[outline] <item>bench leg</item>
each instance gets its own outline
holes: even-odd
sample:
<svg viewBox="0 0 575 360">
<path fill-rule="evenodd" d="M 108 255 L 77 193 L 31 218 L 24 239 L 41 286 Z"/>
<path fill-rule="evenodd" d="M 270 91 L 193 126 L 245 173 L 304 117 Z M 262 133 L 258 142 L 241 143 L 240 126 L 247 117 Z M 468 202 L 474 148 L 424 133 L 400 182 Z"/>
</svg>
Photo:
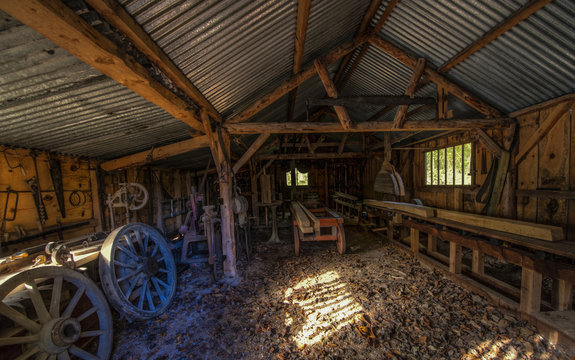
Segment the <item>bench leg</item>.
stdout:
<svg viewBox="0 0 575 360">
<path fill-rule="evenodd" d="M 532 314 L 540 311 L 541 301 L 542 274 L 534 270 L 523 267 L 522 270 L 520 304 L 520 310 L 528 314 Z"/>
<path fill-rule="evenodd" d="M 462 266 L 461 267 L 462 261 L 462 247 L 461 245 L 454 242 L 450 242 L 449 268 L 450 272 L 454 273 L 455 274 L 460 274 Z"/>
</svg>

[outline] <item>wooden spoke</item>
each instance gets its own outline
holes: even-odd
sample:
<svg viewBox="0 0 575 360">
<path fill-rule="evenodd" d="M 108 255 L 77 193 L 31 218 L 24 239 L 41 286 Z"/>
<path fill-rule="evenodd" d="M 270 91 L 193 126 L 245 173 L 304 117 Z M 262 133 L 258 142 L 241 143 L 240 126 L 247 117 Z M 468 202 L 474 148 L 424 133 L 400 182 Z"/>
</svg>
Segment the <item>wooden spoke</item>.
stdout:
<svg viewBox="0 0 575 360">
<path fill-rule="evenodd" d="M 74 345 L 73 345 L 68 349 L 71 354 L 76 356 L 84 360 L 98 360 L 98 357 Z"/>
<path fill-rule="evenodd" d="M 72 313 L 79 301 L 83 294 L 85 293 L 86 287 L 80 287 L 82 288 L 78 288 L 72 299 L 70 301 L 64 312 L 62 313 L 62 317 L 67 318 L 65 317 L 70 317 Z"/>
<path fill-rule="evenodd" d="M 31 343 L 35 342 L 39 340 L 39 334 L 35 334 L 35 335 L 16 337 L 10 337 L 0 338 L 0 347 L 14 345 Z"/>
<path fill-rule="evenodd" d="M 28 318 L 24 315 L 7 305 L 0 301 L 0 314 L 6 317 L 28 330 L 34 333 L 39 332 L 41 328 L 40 324 Z"/>
<path fill-rule="evenodd" d="M 99 308 L 95 306 L 86 311 L 84 313 L 77 317 L 77 319 L 80 323 L 82 321 L 91 315 L 95 313 L 98 309 Z"/>
<path fill-rule="evenodd" d="M 80 336 L 82 338 L 89 337 L 93 337 L 100 336 L 105 334 L 105 331 L 101 330 L 93 330 L 91 331 L 86 331 L 81 333 Z"/>
<path fill-rule="evenodd" d="M 57 360 L 70 360 L 70 357 L 68 351 L 63 351 L 63 352 L 57 355 Z"/>
<path fill-rule="evenodd" d="M 138 302 L 138 308 L 143 310 L 143 306 L 145 297 L 146 297 L 147 287 L 148 281 L 146 280 L 144 280 L 141 289 Z"/>
<path fill-rule="evenodd" d="M 149 285 L 150 280 L 148 280 L 145 282 L 149 284 L 148 285 L 146 291 L 146 296 L 148 304 L 149 310 L 151 311 L 155 311 L 155 308 L 154 303 L 152 297 L 151 291 L 151 287 Z"/>
<path fill-rule="evenodd" d="M 50 306 L 50 314 L 52 318 L 55 318 L 59 316 L 61 296 L 63 280 L 63 276 L 59 276 L 54 279 L 52 294 Z"/>
<path fill-rule="evenodd" d="M 169 289 L 169 285 L 164 282 L 158 278 L 156 277 L 152 277 L 152 279 L 155 279 L 159 284 L 163 286 L 167 289 Z"/>
<path fill-rule="evenodd" d="M 123 263 L 119 261 L 114 261 L 114 265 L 118 265 L 119 266 L 133 269 L 137 269 L 137 266 L 134 264 L 129 264 Z"/>
<path fill-rule="evenodd" d="M 162 301 L 165 301 L 166 298 L 161 290 L 157 280 L 157 278 L 153 277 L 152 276 L 151 281 L 152 283 L 156 291 L 156 292 Z"/>
<path fill-rule="evenodd" d="M 33 280 L 24 284 L 27 289 L 36 312 L 41 323 L 44 323 L 51 319 L 50 314 L 49 314 L 43 299 L 39 291 L 36 283 Z"/>
<path fill-rule="evenodd" d="M 130 257 L 136 260 L 138 260 L 138 257 L 133 253 L 129 250 L 124 248 L 118 244 L 117 247 L 117 249 L 128 255 Z"/>
<path fill-rule="evenodd" d="M 13 360 L 23 360 L 31 358 L 34 355 L 40 351 L 40 349 L 38 345 L 35 345 Z"/>
<path fill-rule="evenodd" d="M 140 271 L 133 271 L 135 272 L 130 272 L 130 273 L 122 277 L 117 279 L 118 283 L 119 283 L 128 279 L 132 277 L 141 273 Z"/>
<path fill-rule="evenodd" d="M 130 299 L 130 296 L 135 288 L 140 278 L 139 276 L 135 278 L 134 278 L 133 282 L 130 285 L 128 289 L 125 294 L 126 298 Z"/>
</svg>

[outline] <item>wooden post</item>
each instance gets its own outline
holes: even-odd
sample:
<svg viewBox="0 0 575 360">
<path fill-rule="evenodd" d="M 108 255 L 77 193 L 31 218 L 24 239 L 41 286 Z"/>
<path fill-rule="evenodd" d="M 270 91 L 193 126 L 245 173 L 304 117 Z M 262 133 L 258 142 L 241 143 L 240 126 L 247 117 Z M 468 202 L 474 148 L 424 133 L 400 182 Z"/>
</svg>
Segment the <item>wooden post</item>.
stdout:
<svg viewBox="0 0 575 360">
<path fill-rule="evenodd" d="M 483 275 L 484 273 L 484 262 L 485 256 L 483 252 L 474 249 L 473 251 L 472 249 L 472 272 Z"/>
<path fill-rule="evenodd" d="M 174 187 L 174 197 L 179 200 L 175 203 L 179 205 L 184 193 L 182 187 L 181 174 L 180 170 L 175 170 L 174 173 L 174 177 L 173 181 Z M 183 215 L 178 215 L 175 220 L 176 221 L 175 228 L 175 229 L 179 229 L 181 226 L 183 222 Z M 182 209 L 178 207 L 179 208 L 175 211 L 179 211 Z"/>
<path fill-rule="evenodd" d="M 259 225 L 260 221 L 259 217 L 258 196 L 259 198 L 258 187 L 258 178 L 256 173 L 256 169 L 255 162 L 250 158 L 250 179 L 251 183 L 252 203 L 252 212 L 255 219 L 255 225 Z"/>
<path fill-rule="evenodd" d="M 389 220 L 387 226 L 387 237 L 388 241 L 390 241 L 394 240 L 394 225 L 393 221 Z"/>
<path fill-rule="evenodd" d="M 530 314 L 536 313 L 540 311 L 541 301 L 542 274 L 534 270 L 523 267 L 522 270 L 521 286 L 520 305 L 520 311 Z"/>
<path fill-rule="evenodd" d="M 461 259 L 462 261 L 462 249 L 461 245 L 457 243 L 452 241 L 450 244 L 449 267 L 449 271 L 455 274 L 460 274 L 461 272 L 462 264 Z"/>
<path fill-rule="evenodd" d="M 427 253 L 428 255 L 436 252 L 437 250 L 437 242 L 435 237 L 434 237 L 430 234 L 428 234 L 427 249 Z"/>
<path fill-rule="evenodd" d="M 419 231 L 411 227 L 410 231 L 410 235 L 411 249 L 415 256 L 419 256 L 419 249 L 420 245 L 419 240 Z"/>
<path fill-rule="evenodd" d="M 163 232 L 164 230 L 163 214 L 162 203 L 163 196 L 161 182 L 161 172 L 158 170 L 152 170 L 154 175 L 154 206 L 156 214 L 156 220 L 155 222 L 158 229 Z"/>
<path fill-rule="evenodd" d="M 230 158 L 230 140 L 229 135 L 226 131 L 222 131 L 221 135 L 223 142 L 217 136 L 215 141 L 218 150 L 216 162 L 221 165 L 219 167 L 221 171 L 219 175 L 220 198 L 222 202 L 220 207 L 222 242 L 223 255 L 226 259 L 223 264 L 224 274 L 227 277 L 237 277 L 236 258 L 235 229 L 234 228 L 234 215 L 232 209 L 232 169 L 231 164 L 226 160 Z"/>
<path fill-rule="evenodd" d="M 573 304 L 573 284 L 566 281 L 565 280 L 553 279 L 552 302 L 553 307 L 557 310 L 560 311 L 572 310 Z"/>
<path fill-rule="evenodd" d="M 90 162 L 89 167 L 91 192 L 92 196 L 92 200 L 93 218 L 95 222 L 94 229 L 95 232 L 100 232 L 104 231 L 103 222 L 101 201 L 100 197 L 100 193 L 98 179 L 98 174 L 97 165 Z"/>
</svg>

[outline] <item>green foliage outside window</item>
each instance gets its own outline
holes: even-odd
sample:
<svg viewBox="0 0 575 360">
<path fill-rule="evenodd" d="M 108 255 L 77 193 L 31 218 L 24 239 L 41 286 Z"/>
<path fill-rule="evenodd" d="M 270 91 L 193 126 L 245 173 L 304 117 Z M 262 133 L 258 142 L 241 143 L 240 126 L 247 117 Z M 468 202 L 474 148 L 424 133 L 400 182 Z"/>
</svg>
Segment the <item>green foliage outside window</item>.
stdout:
<svg viewBox="0 0 575 360">
<path fill-rule="evenodd" d="M 470 142 L 466 144 L 425 152 L 425 172 L 426 176 L 425 181 L 425 185 L 471 185 L 472 178 L 471 175 L 471 167 L 472 147 Z"/>
<path fill-rule="evenodd" d="M 308 186 L 308 173 L 306 173 L 300 172 L 296 167 L 295 171 L 296 175 L 296 186 Z M 288 187 L 292 186 L 292 175 L 291 171 L 287 171 L 289 172 L 286 172 L 286 183 Z"/>
</svg>

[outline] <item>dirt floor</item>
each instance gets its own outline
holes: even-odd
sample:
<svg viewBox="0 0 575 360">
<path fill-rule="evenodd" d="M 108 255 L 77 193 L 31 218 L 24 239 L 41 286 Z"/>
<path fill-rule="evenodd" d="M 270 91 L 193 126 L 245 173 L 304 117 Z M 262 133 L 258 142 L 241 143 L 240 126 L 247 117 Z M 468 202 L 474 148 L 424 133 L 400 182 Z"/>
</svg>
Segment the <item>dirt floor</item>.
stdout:
<svg viewBox="0 0 575 360">
<path fill-rule="evenodd" d="M 335 243 L 303 243 L 301 257 L 294 257 L 291 231 L 287 228 L 279 231 L 284 243 L 277 245 L 265 244 L 269 232 L 258 232 L 251 261 L 239 263 L 241 278 L 233 283 L 221 280 L 215 285 L 211 280 L 208 270 L 203 267 L 189 267 L 180 274 L 178 293 L 170 309 L 158 319 L 133 324 L 116 318 L 114 359 L 402 359 L 575 359 L 575 354 L 554 348 L 529 324 L 490 306 L 486 300 L 463 289 L 437 272 L 421 265 L 413 258 L 369 232 L 350 227 L 346 229 L 348 253 L 342 256 L 337 253 Z"/>
</svg>

